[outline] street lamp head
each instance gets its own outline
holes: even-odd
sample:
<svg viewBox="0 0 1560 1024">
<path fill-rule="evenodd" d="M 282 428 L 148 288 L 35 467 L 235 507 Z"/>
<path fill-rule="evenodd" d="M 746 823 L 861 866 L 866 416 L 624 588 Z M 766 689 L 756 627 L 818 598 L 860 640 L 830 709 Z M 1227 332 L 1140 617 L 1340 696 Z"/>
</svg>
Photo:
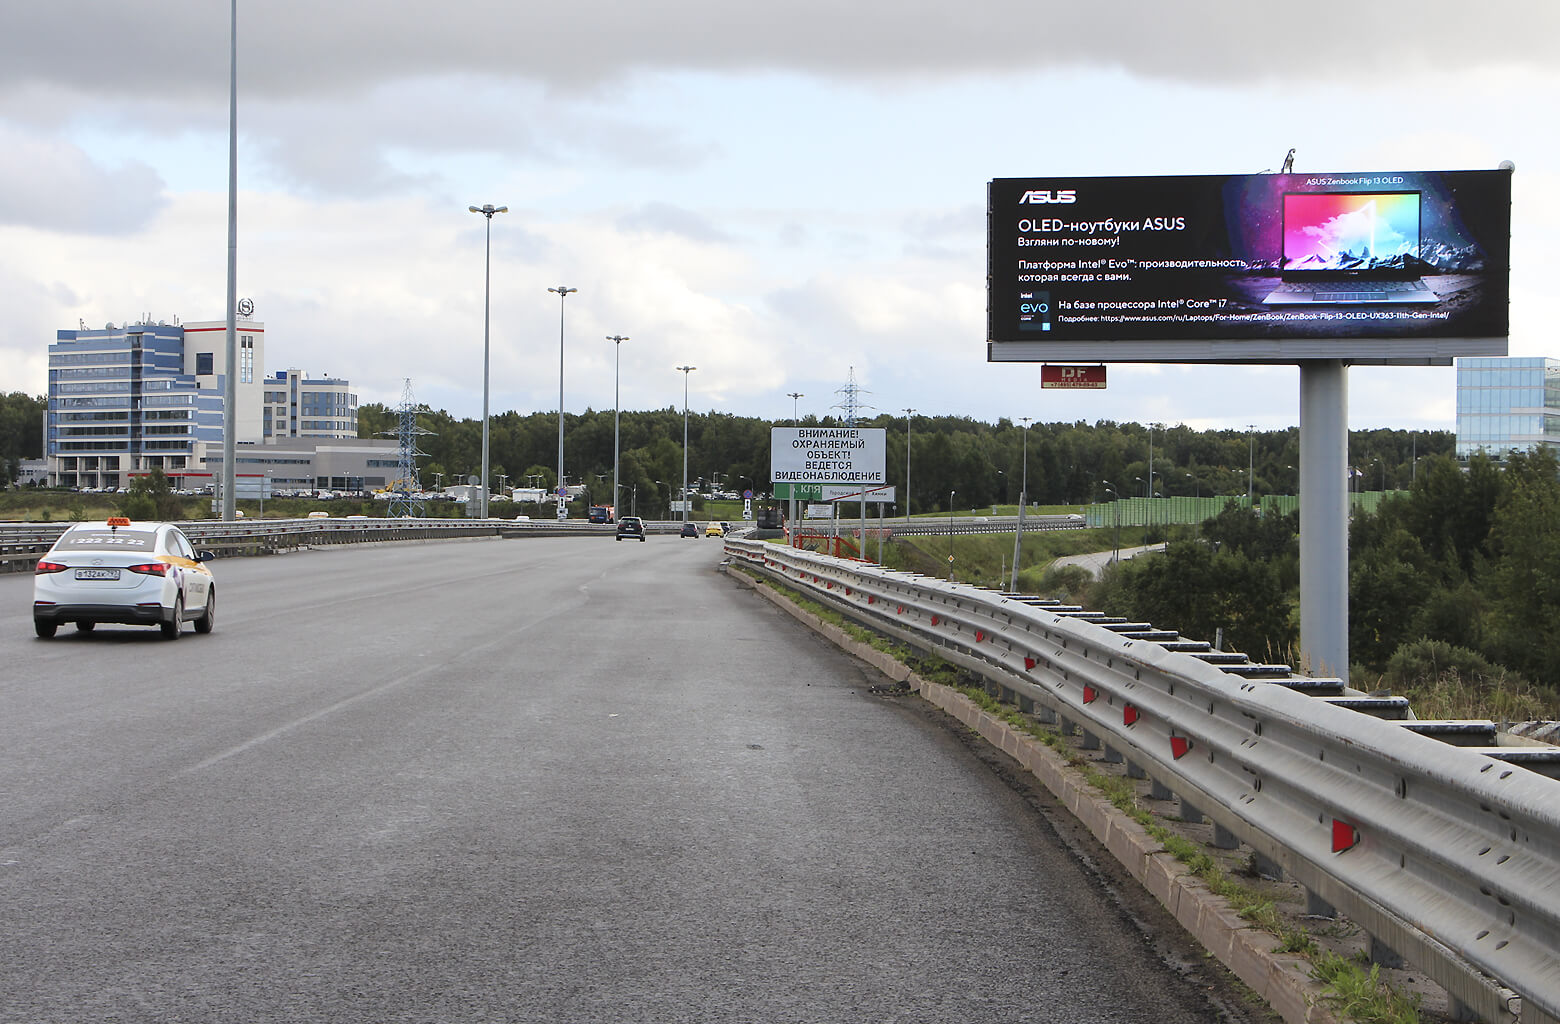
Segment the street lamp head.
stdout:
<svg viewBox="0 0 1560 1024">
<path fill-rule="evenodd" d="M 577 292 L 577 288 L 562 286 L 556 287 L 549 287 L 547 291 L 559 294 L 561 299 L 570 293 Z"/>
<path fill-rule="evenodd" d="M 468 207 L 469 211 L 475 213 L 484 214 L 490 221 L 494 214 L 508 212 L 507 206 L 495 207 L 489 203 L 481 207 L 473 206 Z"/>
</svg>

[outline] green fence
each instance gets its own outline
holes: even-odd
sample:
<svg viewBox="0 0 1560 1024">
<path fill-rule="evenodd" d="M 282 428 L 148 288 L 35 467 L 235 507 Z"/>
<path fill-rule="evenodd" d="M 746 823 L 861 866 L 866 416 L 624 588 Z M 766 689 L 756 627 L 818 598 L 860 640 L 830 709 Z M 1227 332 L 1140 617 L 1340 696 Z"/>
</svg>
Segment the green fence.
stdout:
<svg viewBox="0 0 1560 1024">
<path fill-rule="evenodd" d="M 1254 503 L 1244 494 L 1197 497 L 1177 496 L 1165 498 L 1129 498 L 1087 506 L 1084 510 L 1087 526 L 1093 528 L 1108 528 L 1118 526 L 1156 526 L 1178 524 L 1195 524 L 1217 516 L 1230 502 L 1243 509 L 1255 504 L 1260 514 L 1285 515 L 1299 511 L 1299 497 L 1292 495 L 1258 495 Z M 1408 493 L 1403 491 L 1368 491 L 1349 494 L 1351 509 L 1375 512 L 1384 498 Z"/>
</svg>

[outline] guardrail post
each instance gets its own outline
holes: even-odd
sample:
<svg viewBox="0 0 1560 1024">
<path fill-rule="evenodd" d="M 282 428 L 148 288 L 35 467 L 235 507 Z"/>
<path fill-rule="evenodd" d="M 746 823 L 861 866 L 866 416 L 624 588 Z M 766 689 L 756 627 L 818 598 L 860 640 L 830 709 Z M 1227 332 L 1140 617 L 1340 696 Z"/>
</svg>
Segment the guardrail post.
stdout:
<svg viewBox="0 0 1560 1024">
<path fill-rule="evenodd" d="M 1258 875 L 1270 879 L 1280 880 L 1285 876 L 1282 867 L 1274 861 L 1261 853 L 1254 851 L 1252 857 L 1252 867 Z"/>
<path fill-rule="evenodd" d="M 1059 732 L 1063 737 L 1071 736 L 1074 730 L 1074 723 L 1064 715 L 1059 717 Z"/>
<path fill-rule="evenodd" d="M 1400 969 L 1406 966 L 1406 962 L 1403 957 L 1384 943 L 1376 935 L 1369 935 L 1369 962 L 1391 969 Z"/>
<path fill-rule="evenodd" d="M 1173 799 L 1175 795 L 1171 789 L 1164 785 L 1157 779 L 1150 779 L 1151 783 L 1149 799 L 1156 800 L 1169 800 Z"/>
<path fill-rule="evenodd" d="M 1306 889 L 1306 912 L 1308 916 L 1332 919 L 1336 919 L 1338 915 L 1336 908 L 1310 889 Z"/>
<path fill-rule="evenodd" d="M 1206 820 L 1202 812 L 1182 796 L 1179 803 L 1180 817 L 1182 821 L 1191 824 L 1201 824 Z"/>
<path fill-rule="evenodd" d="M 1107 744 L 1104 749 L 1104 753 L 1103 760 L 1107 763 L 1121 763 L 1125 760 L 1123 755 L 1116 749 Z"/>
<path fill-rule="evenodd" d="M 1098 736 L 1086 730 L 1083 730 L 1080 744 L 1080 748 L 1084 750 L 1095 750 L 1100 749 L 1102 745 Z"/>
<path fill-rule="evenodd" d="M 1056 725 L 1058 721 L 1056 713 L 1050 708 L 1043 705 L 1034 705 L 1033 712 L 1041 724 L 1050 725 Z"/>
<path fill-rule="evenodd" d="M 1218 823 L 1215 822 L 1212 843 L 1215 848 L 1223 850 L 1233 850 L 1238 848 L 1240 843 L 1237 837 Z"/>
<path fill-rule="evenodd" d="M 1126 767 L 1127 776 L 1132 779 L 1139 780 L 1147 779 L 1147 773 L 1137 764 L 1129 760 Z"/>
</svg>

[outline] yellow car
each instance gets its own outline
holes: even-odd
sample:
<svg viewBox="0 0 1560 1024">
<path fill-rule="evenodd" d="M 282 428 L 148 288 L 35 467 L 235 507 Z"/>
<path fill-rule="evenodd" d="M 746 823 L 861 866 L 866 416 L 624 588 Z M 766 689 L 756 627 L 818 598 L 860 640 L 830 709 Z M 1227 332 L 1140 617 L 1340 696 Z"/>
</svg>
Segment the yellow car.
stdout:
<svg viewBox="0 0 1560 1024">
<path fill-rule="evenodd" d="M 724 537 L 724 531 L 720 523 L 716 522 L 711 522 L 706 525 L 705 534 L 706 537 Z"/>
</svg>

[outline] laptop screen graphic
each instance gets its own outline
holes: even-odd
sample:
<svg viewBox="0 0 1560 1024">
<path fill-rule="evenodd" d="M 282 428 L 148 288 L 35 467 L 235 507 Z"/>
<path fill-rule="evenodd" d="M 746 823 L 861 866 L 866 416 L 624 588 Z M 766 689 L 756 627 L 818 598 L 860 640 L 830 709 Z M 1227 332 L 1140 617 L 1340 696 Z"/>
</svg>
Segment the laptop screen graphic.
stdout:
<svg viewBox="0 0 1560 1024">
<path fill-rule="evenodd" d="M 1416 192 L 1398 193 L 1286 193 L 1283 198 L 1283 271 L 1365 271 L 1402 265 L 1404 256 L 1418 257 L 1420 246 L 1420 195 Z"/>
</svg>

